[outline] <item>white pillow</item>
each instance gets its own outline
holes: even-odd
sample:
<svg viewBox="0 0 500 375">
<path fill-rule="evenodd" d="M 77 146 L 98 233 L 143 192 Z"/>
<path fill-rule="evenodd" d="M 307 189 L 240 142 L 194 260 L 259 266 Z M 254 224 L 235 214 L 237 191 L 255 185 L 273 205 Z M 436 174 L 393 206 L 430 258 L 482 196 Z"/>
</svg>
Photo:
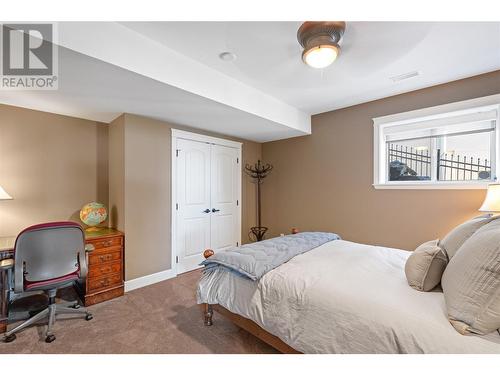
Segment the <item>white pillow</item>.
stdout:
<svg viewBox="0 0 500 375">
<path fill-rule="evenodd" d="M 439 246 L 445 251 L 447 255 L 449 260 L 451 260 L 458 250 L 466 240 L 472 236 L 474 232 L 475 232 L 484 225 L 497 218 L 490 215 L 484 215 L 472 219 L 465 222 L 459 225 L 453 229 L 439 242 Z"/>
<path fill-rule="evenodd" d="M 500 220 L 494 220 L 480 228 L 466 240 L 450 261 L 442 277 L 442 286 L 447 308 L 449 320 L 456 330 L 463 334 L 468 333 L 487 334 L 500 328 Z"/>
</svg>

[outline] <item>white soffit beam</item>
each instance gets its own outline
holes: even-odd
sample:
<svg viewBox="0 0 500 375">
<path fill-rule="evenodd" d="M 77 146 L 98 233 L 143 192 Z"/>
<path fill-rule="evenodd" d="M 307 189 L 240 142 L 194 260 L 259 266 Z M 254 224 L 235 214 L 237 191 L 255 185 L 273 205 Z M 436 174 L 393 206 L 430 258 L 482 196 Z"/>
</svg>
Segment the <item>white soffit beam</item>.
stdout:
<svg viewBox="0 0 500 375">
<path fill-rule="evenodd" d="M 183 55 L 130 29 L 123 25 L 115 22 L 59 22 L 58 27 L 58 44 L 64 47 L 145 76 L 166 84 L 226 105 L 296 130 L 305 135 L 311 133 L 311 116 L 304 112 L 254 88 Z"/>
</svg>

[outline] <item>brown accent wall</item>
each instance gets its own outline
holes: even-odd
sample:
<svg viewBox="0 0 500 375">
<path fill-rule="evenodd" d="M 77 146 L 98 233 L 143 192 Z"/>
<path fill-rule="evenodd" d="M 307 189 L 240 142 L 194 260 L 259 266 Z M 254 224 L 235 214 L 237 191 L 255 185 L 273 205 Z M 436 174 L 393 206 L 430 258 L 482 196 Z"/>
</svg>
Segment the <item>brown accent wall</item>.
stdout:
<svg viewBox="0 0 500 375">
<path fill-rule="evenodd" d="M 126 281 L 170 269 L 171 263 L 171 129 L 175 128 L 228 139 L 232 138 L 130 114 L 125 114 L 111 123 L 109 132 L 110 170 L 110 190 L 111 222 L 126 233 Z M 250 179 L 244 176 L 242 182 L 242 241 L 246 241 L 249 228 L 255 224 L 255 188 Z M 237 140 L 243 142 L 242 163 L 254 163 L 261 156 L 261 145 L 257 143 Z"/>
<path fill-rule="evenodd" d="M 0 201 L 0 236 L 10 236 L 15 235 L 24 228 L 36 223 L 69 219 L 79 221 L 79 210 L 86 203 L 93 201 L 108 203 L 108 175 L 107 124 L 54 114 L 5 105 L 0 105 L 0 183 L 14 199 L 10 201 Z"/>
<path fill-rule="evenodd" d="M 500 70 L 490 73 L 383 99 L 313 116 L 312 121 L 312 135 L 262 144 L 262 154 L 265 161 L 274 164 L 274 170 L 263 184 L 264 213 L 263 224 L 270 227 L 271 235 L 288 232 L 291 226 L 296 226 L 301 230 L 324 230 L 338 233 L 347 240 L 407 249 L 413 249 L 424 241 L 443 237 L 453 226 L 475 215 L 485 195 L 485 190 L 376 190 L 372 187 L 373 179 L 373 127 L 372 118 L 391 114 L 500 93 Z"/>
<path fill-rule="evenodd" d="M 0 104 L 0 183 L 15 199 L 11 201 L 0 201 L 0 236 L 14 235 L 30 224 L 54 220 L 77 219 L 82 204 L 96 200 L 107 204 L 109 192 L 110 223 L 127 233 L 127 280 L 171 268 L 170 230 L 170 170 L 171 124 L 132 115 L 122 115 L 108 126 L 101 123 Z M 451 227 L 476 214 L 484 195 L 483 190 L 376 190 L 372 187 L 373 117 L 500 93 L 500 71 L 313 116 L 313 135 L 262 144 L 243 141 L 243 163 L 254 163 L 262 154 L 264 161 L 273 163 L 275 168 L 263 185 L 263 224 L 270 227 L 270 235 L 285 233 L 294 225 L 303 230 L 330 230 L 339 233 L 347 240 L 411 249 L 423 241 L 443 236 Z M 242 211 L 242 240 L 246 243 L 248 230 L 256 221 L 255 185 L 243 174 Z M 179 126 L 174 127 L 215 136 L 219 135 Z"/>
</svg>

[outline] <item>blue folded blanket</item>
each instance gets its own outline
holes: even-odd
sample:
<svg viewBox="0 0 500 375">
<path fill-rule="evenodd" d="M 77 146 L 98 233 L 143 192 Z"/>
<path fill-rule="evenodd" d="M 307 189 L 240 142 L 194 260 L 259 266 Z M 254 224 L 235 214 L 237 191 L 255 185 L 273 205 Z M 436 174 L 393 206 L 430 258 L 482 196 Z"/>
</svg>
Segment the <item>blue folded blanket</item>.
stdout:
<svg viewBox="0 0 500 375">
<path fill-rule="evenodd" d="M 295 256 L 311 250 L 323 244 L 331 241 L 340 239 L 340 237 L 334 233 L 318 232 L 305 232 L 296 234 L 278 237 L 263 241 L 245 245 L 217 253 L 201 263 L 208 270 L 214 267 L 222 266 L 234 271 L 253 280 L 258 280 L 268 272 L 286 262 Z"/>
</svg>

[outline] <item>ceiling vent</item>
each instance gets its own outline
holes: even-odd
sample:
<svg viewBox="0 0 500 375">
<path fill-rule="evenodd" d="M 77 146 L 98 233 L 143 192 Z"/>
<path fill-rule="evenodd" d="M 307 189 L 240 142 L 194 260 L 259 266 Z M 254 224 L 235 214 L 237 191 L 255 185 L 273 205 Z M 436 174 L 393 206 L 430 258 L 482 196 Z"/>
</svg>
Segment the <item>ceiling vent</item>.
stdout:
<svg viewBox="0 0 500 375">
<path fill-rule="evenodd" d="M 390 78 L 393 82 L 397 82 L 405 80 L 419 76 L 421 74 L 417 71 L 412 71 L 414 72 L 410 72 L 403 74 L 391 77 Z"/>
</svg>

